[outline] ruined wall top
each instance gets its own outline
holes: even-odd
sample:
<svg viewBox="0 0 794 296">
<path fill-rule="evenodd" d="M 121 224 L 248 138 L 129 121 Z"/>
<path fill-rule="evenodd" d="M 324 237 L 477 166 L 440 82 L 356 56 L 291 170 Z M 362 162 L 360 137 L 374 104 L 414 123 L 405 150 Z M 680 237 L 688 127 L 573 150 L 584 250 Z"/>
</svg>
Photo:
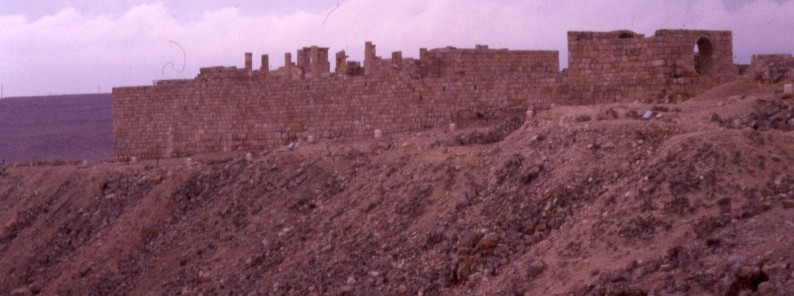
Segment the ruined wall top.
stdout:
<svg viewBox="0 0 794 296">
<path fill-rule="evenodd" d="M 643 38 L 646 36 L 643 34 L 639 34 L 629 30 L 619 30 L 617 31 L 605 32 L 583 31 L 571 31 L 567 32 L 569 41 L 576 40 L 599 40 L 626 39 L 639 38 Z"/>
<path fill-rule="evenodd" d="M 253 71 L 251 52 L 245 54 L 245 68 L 216 66 L 201 68 L 195 80 L 204 82 L 238 80 L 279 79 L 283 80 L 329 78 L 344 78 L 360 76 L 387 76 L 438 77 L 515 74 L 541 74 L 546 75 L 558 72 L 559 66 L 559 51 L 491 49 L 486 45 L 478 45 L 474 48 L 462 48 L 448 47 L 432 49 L 420 49 L 419 58 L 403 57 L 402 52 L 392 52 L 388 58 L 377 56 L 375 44 L 367 40 L 365 47 L 364 62 L 348 61 L 344 51 L 337 52 L 334 57 L 337 65 L 332 73 L 329 58 L 329 48 L 314 45 L 300 48 L 296 53 L 296 62 L 292 60 L 290 52 L 285 54 L 285 65 L 274 70 L 264 67 Z M 269 61 L 265 54 L 263 61 Z"/>
<path fill-rule="evenodd" d="M 446 47 L 430 49 L 420 48 L 418 58 L 406 57 L 399 51 L 379 56 L 374 43 L 368 40 L 364 46 L 364 61 L 350 61 L 343 50 L 334 55 L 336 65 L 332 72 L 330 60 L 329 48 L 314 45 L 300 48 L 296 53 L 285 53 L 285 66 L 272 70 L 267 66 L 253 71 L 250 52 L 245 55 L 245 68 L 229 67 L 216 67 L 202 68 L 195 80 L 209 82 L 216 81 L 278 79 L 285 80 L 331 78 L 340 79 L 363 76 L 405 76 L 417 78 L 426 77 L 449 77 L 493 75 L 529 75 L 533 77 L 546 78 L 560 74 L 559 52 L 551 50 L 523 50 L 493 49 L 485 45 L 477 45 L 473 48 Z M 616 75 L 620 72 L 637 73 L 663 72 L 673 78 L 697 75 L 730 75 L 734 70 L 731 31 L 662 29 L 649 36 L 628 30 L 620 30 L 605 32 L 583 31 L 571 31 L 567 33 L 569 57 L 567 71 L 561 74 L 571 76 Z M 297 56 L 294 62 L 291 56 Z"/>
<path fill-rule="evenodd" d="M 617 30 L 608 32 L 594 31 L 569 31 L 568 33 L 569 41 L 574 40 L 606 40 L 623 39 L 646 38 L 644 34 L 637 33 L 630 30 Z M 733 32 L 726 30 L 698 30 L 676 29 L 661 29 L 656 31 L 652 37 L 673 37 L 685 35 L 687 36 L 692 35 L 731 35 Z"/>
<path fill-rule="evenodd" d="M 666 102 L 695 95 L 735 77 L 738 71 L 732 60 L 732 36 L 730 31 L 681 30 L 660 30 L 650 37 L 627 30 L 608 32 L 568 32 L 569 65 L 566 71 L 560 71 L 559 51 L 491 49 L 486 45 L 464 48 L 449 47 L 419 50 L 419 58 L 414 58 L 399 51 L 378 55 L 374 43 L 366 41 L 364 61 L 349 61 L 345 51 L 335 52 L 336 70 L 331 73 L 328 48 L 316 46 L 301 47 L 296 53 L 284 53 L 284 66 L 270 71 L 268 56 L 262 55 L 262 66 L 254 70 L 252 53 L 244 54 L 244 67 L 202 67 L 196 79 L 158 81 L 155 86 L 114 88 L 114 156 L 119 157 L 167 157 L 203 152 L 266 148 L 304 138 L 363 137 L 378 129 L 387 132 L 413 130 L 510 110 L 522 112 L 529 106 L 547 106 L 551 104 L 589 104 L 626 101 Z M 794 62 L 790 56 L 756 56 L 752 61 L 760 77 L 773 82 L 781 77 L 778 65 Z"/>
</svg>

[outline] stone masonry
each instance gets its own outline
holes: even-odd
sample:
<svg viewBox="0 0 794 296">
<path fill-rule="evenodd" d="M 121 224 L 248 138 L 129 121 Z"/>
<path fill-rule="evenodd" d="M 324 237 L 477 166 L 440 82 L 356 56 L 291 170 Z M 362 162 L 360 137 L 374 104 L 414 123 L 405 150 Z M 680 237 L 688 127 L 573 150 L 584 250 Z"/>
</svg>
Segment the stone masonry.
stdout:
<svg viewBox="0 0 794 296">
<path fill-rule="evenodd" d="M 772 54 L 768 55 L 753 55 L 751 61 L 748 72 L 752 74 L 755 80 L 770 83 L 776 83 L 786 78 L 794 78 L 794 56 L 787 54 Z"/>
<path fill-rule="evenodd" d="M 553 104 L 588 104 L 631 100 L 656 101 L 690 97 L 736 77 L 737 71 L 732 61 L 732 39 L 730 31 L 660 30 L 651 38 L 628 31 L 602 32 L 568 32 L 569 64 L 567 69 L 559 72 L 559 52 L 541 51 L 490 49 L 484 44 L 471 49 L 445 48 L 419 50 L 419 59 L 403 57 L 402 52 L 392 52 L 387 60 L 378 56 L 374 43 L 366 42 L 364 62 L 348 61 L 344 50 L 335 54 L 336 68 L 331 72 L 328 48 L 313 46 L 298 49 L 294 63 L 290 53 L 284 54 L 285 66 L 270 71 L 268 55 L 261 56 L 261 68 L 253 70 L 253 53 L 245 53 L 245 68 L 227 67 L 202 68 L 195 79 L 158 81 L 152 86 L 113 88 L 113 151 L 116 159 L 173 157 L 210 152 L 267 149 L 312 137 L 318 139 L 370 137 L 377 128 L 385 134 L 428 128 L 484 116 L 524 110 L 531 106 Z"/>
<path fill-rule="evenodd" d="M 732 36 L 731 31 L 674 30 L 658 30 L 654 36 L 648 38 L 630 31 L 600 32 L 568 32 L 569 65 L 566 79 L 561 85 L 569 96 L 568 100 L 579 103 L 616 102 L 641 98 L 645 100 L 666 100 L 674 96 L 689 97 L 702 92 L 717 84 L 736 79 L 736 68 L 733 63 Z"/>
</svg>

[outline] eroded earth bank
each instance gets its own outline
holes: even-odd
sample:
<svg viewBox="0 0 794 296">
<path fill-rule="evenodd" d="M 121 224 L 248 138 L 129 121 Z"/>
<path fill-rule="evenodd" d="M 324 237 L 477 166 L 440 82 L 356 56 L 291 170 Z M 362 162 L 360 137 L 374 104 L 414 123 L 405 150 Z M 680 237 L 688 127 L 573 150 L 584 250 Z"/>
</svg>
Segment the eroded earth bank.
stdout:
<svg viewBox="0 0 794 296">
<path fill-rule="evenodd" d="M 454 132 L 438 129 L 385 136 L 379 139 L 327 141 L 268 151 L 137 162 L 47 162 L 5 165 L 0 172 L 0 294 L 85 295 L 151 294 L 260 295 L 794 295 L 794 99 L 775 92 L 773 87 L 742 79 L 679 104 L 620 104 L 550 108 L 506 118 L 461 123 Z"/>
</svg>

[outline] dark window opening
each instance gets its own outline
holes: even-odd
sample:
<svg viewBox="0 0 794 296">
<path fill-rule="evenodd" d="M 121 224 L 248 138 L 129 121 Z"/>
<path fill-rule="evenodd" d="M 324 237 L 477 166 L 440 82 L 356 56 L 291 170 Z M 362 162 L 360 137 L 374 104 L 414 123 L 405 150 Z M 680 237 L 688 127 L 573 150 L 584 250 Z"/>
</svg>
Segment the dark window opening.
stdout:
<svg viewBox="0 0 794 296">
<path fill-rule="evenodd" d="M 714 70 L 714 48 L 711 42 L 706 38 L 699 38 L 693 50 L 695 71 L 699 74 L 712 74 Z"/>
</svg>

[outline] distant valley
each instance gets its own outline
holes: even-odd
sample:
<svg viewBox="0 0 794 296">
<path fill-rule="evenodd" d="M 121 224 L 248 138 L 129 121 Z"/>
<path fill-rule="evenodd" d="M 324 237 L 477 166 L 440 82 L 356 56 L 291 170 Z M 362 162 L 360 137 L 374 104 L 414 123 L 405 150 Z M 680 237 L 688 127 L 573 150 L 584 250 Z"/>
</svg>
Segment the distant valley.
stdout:
<svg viewBox="0 0 794 296">
<path fill-rule="evenodd" d="M 82 95 L 64 95 L 33 97 L 21 97 L 0 99 L 0 161 L 5 163 L 55 159 L 68 160 L 104 160 L 112 158 L 112 105 L 111 94 L 84 94 Z"/>
</svg>

